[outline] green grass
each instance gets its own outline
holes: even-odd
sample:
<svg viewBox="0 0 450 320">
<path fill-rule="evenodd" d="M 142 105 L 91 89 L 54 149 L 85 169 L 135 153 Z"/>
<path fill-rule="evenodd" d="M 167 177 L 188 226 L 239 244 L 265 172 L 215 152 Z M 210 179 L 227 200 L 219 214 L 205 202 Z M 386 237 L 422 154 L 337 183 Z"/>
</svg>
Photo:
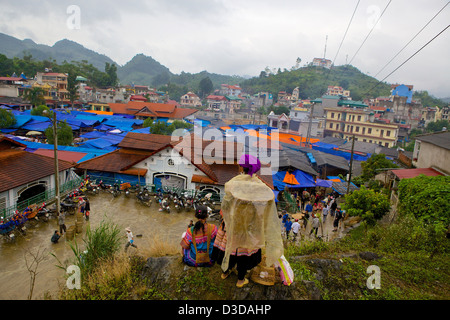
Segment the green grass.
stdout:
<svg viewBox="0 0 450 320">
<path fill-rule="evenodd" d="M 385 226 L 378 225 L 372 228 L 359 227 L 350 232 L 345 238 L 335 242 L 306 242 L 299 246 L 288 245 L 285 253 L 288 260 L 296 261 L 295 257 L 307 254 L 314 258 L 337 259 L 344 253 L 353 253 L 352 258 L 341 258 L 343 268 L 326 273 L 321 281 L 314 278 L 315 269 L 306 263 L 295 262 L 291 265 L 296 275 L 303 275 L 303 280 L 312 280 L 320 290 L 324 299 L 334 300 L 345 299 L 366 300 L 407 300 L 450 299 L 450 274 L 449 270 L 450 260 L 449 240 L 444 237 L 433 239 L 428 227 L 410 217 L 406 217 L 391 225 Z M 366 269 L 371 265 L 376 265 L 380 268 L 381 278 L 381 284 L 380 289 L 369 289 L 366 282 L 369 276 Z M 382 258 L 368 262 L 358 257 L 357 252 L 369 251 L 379 254 Z"/>
</svg>

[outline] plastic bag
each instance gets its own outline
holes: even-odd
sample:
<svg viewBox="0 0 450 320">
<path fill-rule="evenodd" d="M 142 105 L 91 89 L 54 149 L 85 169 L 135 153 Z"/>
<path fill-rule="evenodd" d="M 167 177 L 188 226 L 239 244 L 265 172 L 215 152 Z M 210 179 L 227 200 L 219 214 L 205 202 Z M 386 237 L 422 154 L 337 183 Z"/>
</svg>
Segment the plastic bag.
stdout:
<svg viewBox="0 0 450 320">
<path fill-rule="evenodd" d="M 289 263 L 284 256 L 283 254 L 274 265 L 275 267 L 278 271 L 280 275 L 280 277 L 284 285 L 288 285 L 288 286 L 293 283 L 294 279 L 294 273 Z"/>
</svg>

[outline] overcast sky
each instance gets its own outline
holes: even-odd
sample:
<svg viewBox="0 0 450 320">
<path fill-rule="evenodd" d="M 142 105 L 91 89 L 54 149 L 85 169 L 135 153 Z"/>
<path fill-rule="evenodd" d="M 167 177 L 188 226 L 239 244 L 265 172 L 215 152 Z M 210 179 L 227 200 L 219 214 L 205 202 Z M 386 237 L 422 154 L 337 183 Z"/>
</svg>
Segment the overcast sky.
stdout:
<svg viewBox="0 0 450 320">
<path fill-rule="evenodd" d="M 29 38 L 38 43 L 51 45 L 64 38 L 75 41 L 90 49 L 108 56 L 122 66 L 139 52 L 151 56 L 176 74 L 182 71 L 194 73 L 204 70 L 220 74 L 257 76 L 264 68 L 292 68 L 298 56 L 302 59 L 301 66 L 317 57 L 324 57 L 325 40 L 328 35 L 325 57 L 333 61 L 358 0 L 280 0 L 276 1 L 256 0 L 129 0 L 125 1 L 107 0 L 53 0 L 24 0 L 18 1 L 0 0 L 0 32 L 22 39 Z M 450 21 L 450 3 L 384 70 L 380 71 L 385 65 L 448 1 L 444 0 L 370 0 L 360 0 L 350 28 L 335 61 L 336 65 L 346 64 L 346 60 L 362 71 L 381 80 L 448 25 Z M 450 27 L 385 81 L 392 83 L 413 84 L 415 90 L 427 90 L 437 97 L 450 97 Z M 389 2 L 388 7 L 360 50 L 354 55 Z"/>
</svg>

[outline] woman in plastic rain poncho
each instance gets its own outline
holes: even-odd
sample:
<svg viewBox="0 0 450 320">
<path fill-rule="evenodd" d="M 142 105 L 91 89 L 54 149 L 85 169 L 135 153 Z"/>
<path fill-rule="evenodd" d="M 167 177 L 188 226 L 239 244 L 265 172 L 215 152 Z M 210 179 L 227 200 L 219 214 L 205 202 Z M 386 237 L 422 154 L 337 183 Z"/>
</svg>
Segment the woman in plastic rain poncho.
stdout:
<svg viewBox="0 0 450 320">
<path fill-rule="evenodd" d="M 257 158 L 250 155 L 243 155 L 238 164 L 243 168 L 244 173 L 233 178 L 225 184 L 225 195 L 222 202 L 222 213 L 226 228 L 226 245 L 221 267 L 224 273 L 221 278 L 226 278 L 235 265 L 238 272 L 237 286 L 242 287 L 250 281 L 245 278 L 246 272 L 261 263 L 262 248 L 264 251 L 266 266 L 272 266 L 283 254 L 283 245 L 273 191 L 254 174 L 261 169 L 261 163 Z"/>
</svg>

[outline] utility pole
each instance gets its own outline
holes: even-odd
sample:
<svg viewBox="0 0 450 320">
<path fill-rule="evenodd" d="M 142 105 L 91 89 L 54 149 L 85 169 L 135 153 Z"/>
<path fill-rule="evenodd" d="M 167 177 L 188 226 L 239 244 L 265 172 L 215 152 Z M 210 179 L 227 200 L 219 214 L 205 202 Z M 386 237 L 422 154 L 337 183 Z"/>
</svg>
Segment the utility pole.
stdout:
<svg viewBox="0 0 450 320">
<path fill-rule="evenodd" d="M 346 194 L 348 194 L 350 189 L 351 178 L 352 174 L 352 167 L 353 161 L 354 147 L 355 135 L 352 135 L 352 146 L 351 151 L 350 168 L 348 181 L 347 190 Z"/>
<path fill-rule="evenodd" d="M 53 125 L 54 145 L 54 151 L 55 171 L 55 189 L 56 207 L 56 211 L 58 217 L 60 213 L 60 204 L 59 179 L 59 175 L 58 152 L 57 146 L 58 146 L 57 128 L 56 111 L 56 109 L 53 113 Z"/>
<path fill-rule="evenodd" d="M 305 147 L 308 147 L 310 143 L 310 139 L 311 131 L 312 122 L 314 107 L 315 103 L 313 101 L 311 108 L 309 119 L 309 123 L 307 133 L 306 142 Z"/>
</svg>

